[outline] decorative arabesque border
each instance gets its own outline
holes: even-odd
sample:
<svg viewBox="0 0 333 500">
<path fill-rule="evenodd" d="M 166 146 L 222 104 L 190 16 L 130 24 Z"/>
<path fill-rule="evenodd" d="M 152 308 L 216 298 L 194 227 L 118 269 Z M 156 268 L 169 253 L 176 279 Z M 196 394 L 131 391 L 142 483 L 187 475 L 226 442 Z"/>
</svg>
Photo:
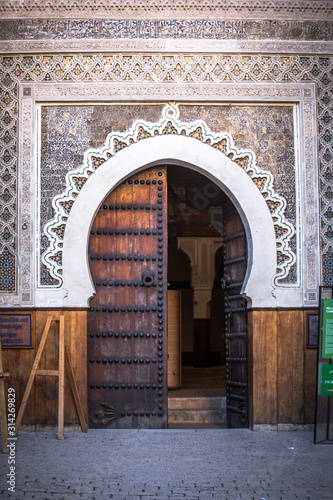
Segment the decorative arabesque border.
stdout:
<svg viewBox="0 0 333 500">
<path fill-rule="evenodd" d="M 126 132 L 110 132 L 103 147 L 98 149 L 90 149 L 85 152 L 83 165 L 80 169 L 69 172 L 66 177 L 66 189 L 60 194 L 54 197 L 52 203 L 55 214 L 54 218 L 45 225 L 44 232 L 50 243 L 48 248 L 42 257 L 42 262 L 49 270 L 52 277 L 58 281 L 57 287 L 62 286 L 62 254 L 63 240 L 67 221 L 71 208 L 85 183 L 98 167 L 111 158 L 119 151 L 141 140 L 146 140 L 157 135 L 176 134 L 194 138 L 216 149 L 230 159 L 247 173 L 260 191 L 265 200 L 273 219 L 276 237 L 277 255 L 277 265 L 276 274 L 273 281 L 275 286 L 279 286 L 279 282 L 288 275 L 291 267 L 296 261 L 296 256 L 290 247 L 290 240 L 295 233 L 294 227 L 285 219 L 286 200 L 275 192 L 273 185 L 275 177 L 268 171 L 263 169 L 256 164 L 256 159 L 254 151 L 237 149 L 231 135 L 225 132 L 214 133 L 204 120 L 197 120 L 191 123 L 181 122 L 179 118 L 179 109 L 177 105 L 167 104 L 162 111 L 162 118 L 156 123 L 152 123 L 142 120 L 137 120 Z"/>
<path fill-rule="evenodd" d="M 39 0 L 0 0 L 0 12 L 4 18 L 33 18 L 37 19 L 44 18 L 61 18 L 66 19 L 83 15 L 88 18 L 121 17 L 150 19 L 157 16 L 169 19 L 175 19 L 194 18 L 205 19 L 213 17 L 219 19 L 236 19 L 241 14 L 246 19 L 291 19 L 295 20 L 307 18 L 312 19 L 330 19 L 332 15 L 332 6 L 330 0 L 315 1 L 311 0 L 276 0 L 272 1 L 262 0 L 249 1 L 245 0 L 215 0 L 214 2 L 206 0 L 185 0 L 181 2 L 177 0 L 105 0 L 101 2 L 94 0 L 63 0 L 55 7 L 53 3 Z"/>
</svg>

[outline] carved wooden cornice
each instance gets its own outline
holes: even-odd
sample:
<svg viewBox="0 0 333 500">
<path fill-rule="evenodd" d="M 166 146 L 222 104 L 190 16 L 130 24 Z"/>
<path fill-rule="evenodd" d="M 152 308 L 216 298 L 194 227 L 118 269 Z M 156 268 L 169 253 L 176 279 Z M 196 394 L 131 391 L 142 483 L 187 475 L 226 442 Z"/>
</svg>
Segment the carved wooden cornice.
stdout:
<svg viewBox="0 0 333 500">
<path fill-rule="evenodd" d="M 62 0 L 59 6 L 55 1 L 33 0 L 0 0 L 0 15 L 2 19 L 22 19 L 26 18 L 37 19 L 44 18 L 57 19 L 90 18 L 101 19 L 105 18 L 122 19 L 245 19 L 300 20 L 323 20 L 328 21 L 333 20 L 333 0 L 204 0 L 92 0 Z"/>
</svg>

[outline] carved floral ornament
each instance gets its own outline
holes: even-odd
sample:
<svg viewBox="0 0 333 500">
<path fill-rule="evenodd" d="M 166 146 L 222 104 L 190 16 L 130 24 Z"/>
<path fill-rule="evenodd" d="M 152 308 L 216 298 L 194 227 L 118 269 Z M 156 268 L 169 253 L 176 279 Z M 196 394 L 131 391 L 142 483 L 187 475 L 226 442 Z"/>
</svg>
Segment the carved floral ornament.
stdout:
<svg viewBox="0 0 333 500">
<path fill-rule="evenodd" d="M 63 193 L 54 197 L 52 203 L 55 213 L 54 218 L 45 225 L 44 232 L 50 242 L 47 250 L 42 257 L 43 264 L 48 268 L 50 273 L 58 282 L 57 288 L 62 286 L 62 249 L 67 220 L 72 207 L 83 186 L 87 180 L 96 170 L 101 165 L 112 157 L 119 151 L 139 141 L 160 135 L 175 134 L 194 138 L 214 148 L 234 162 L 235 168 L 241 168 L 248 174 L 261 193 L 268 207 L 272 217 L 276 234 L 277 266 L 274 284 L 279 287 L 279 281 L 287 276 L 291 267 L 296 261 L 296 257 L 290 246 L 290 240 L 295 233 L 293 226 L 287 221 L 284 214 L 286 206 L 286 200 L 274 191 L 272 174 L 257 165 L 254 152 L 247 150 L 240 150 L 236 148 L 231 135 L 225 132 L 213 133 L 203 119 L 188 123 L 179 121 L 179 109 L 177 104 L 169 104 L 164 107 L 160 121 L 156 123 L 138 120 L 125 132 L 113 132 L 109 134 L 103 147 L 99 149 L 90 149 L 85 152 L 83 164 L 79 170 L 69 172 L 66 177 L 66 188 Z"/>
<path fill-rule="evenodd" d="M 243 0 L 184 0 L 106 0 L 102 1 L 96 0 L 63 0 L 56 4 L 50 1 L 34 0 L 0 0 L 0 11 L 5 18 L 38 18 L 42 17 L 67 18 L 83 14 L 89 17 L 110 17 L 129 16 L 137 18 L 149 17 L 178 18 L 186 16 L 188 18 L 209 18 L 213 17 L 232 18 L 238 18 L 240 13 L 248 19 L 266 19 L 273 16 L 274 19 L 298 19 L 302 18 L 319 19 L 326 19 L 333 12 L 333 8 L 331 0 Z"/>
</svg>

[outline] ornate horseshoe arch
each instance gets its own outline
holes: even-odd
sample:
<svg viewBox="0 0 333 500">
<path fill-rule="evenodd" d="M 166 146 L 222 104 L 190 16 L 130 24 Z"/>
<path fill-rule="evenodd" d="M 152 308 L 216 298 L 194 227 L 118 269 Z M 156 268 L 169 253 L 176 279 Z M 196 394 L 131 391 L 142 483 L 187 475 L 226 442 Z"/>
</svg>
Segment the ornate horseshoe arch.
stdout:
<svg viewBox="0 0 333 500">
<path fill-rule="evenodd" d="M 236 148 L 230 133 L 213 133 L 203 120 L 187 123 L 180 122 L 178 106 L 169 104 L 163 109 L 161 121 L 153 123 L 138 120 L 124 133 L 111 132 L 103 147 L 97 150 L 90 150 L 85 153 L 84 162 L 80 170 L 69 172 L 66 178 L 67 189 L 52 200 L 56 216 L 45 226 L 44 232 L 50 243 L 41 260 L 58 284 L 54 293 L 59 298 L 63 296 L 61 290 L 66 289 L 67 293 L 64 300 L 68 307 L 85 307 L 89 298 L 94 293 L 86 261 L 86 249 L 89 226 L 101 202 L 112 189 L 129 175 L 162 162 L 185 166 L 201 172 L 213 181 L 230 196 L 239 211 L 246 229 L 249 246 L 248 272 L 244 284 L 243 291 L 248 297 L 249 303 L 263 307 L 274 306 L 273 288 L 279 288 L 279 282 L 287 275 L 296 258 L 289 244 L 295 228 L 284 217 L 286 200 L 275 192 L 271 173 L 257 166 L 254 152 L 247 150 L 242 152 Z"/>
<path fill-rule="evenodd" d="M 268 207 L 259 190 L 243 169 L 217 150 L 192 138 L 179 135 L 164 135 L 137 142 L 103 163 L 85 183 L 70 211 L 63 240 L 63 274 L 66 293 L 63 304 L 68 307 L 86 307 L 89 298 L 95 293 L 91 280 L 87 258 L 87 248 L 90 226 L 99 206 L 110 190 L 131 174 L 160 163 L 171 163 L 194 169 L 204 174 L 228 194 L 237 207 L 244 223 L 249 243 L 249 265 L 243 291 L 253 305 L 266 307 L 274 305 L 272 281 L 276 272 L 276 241 L 273 221 Z"/>
</svg>

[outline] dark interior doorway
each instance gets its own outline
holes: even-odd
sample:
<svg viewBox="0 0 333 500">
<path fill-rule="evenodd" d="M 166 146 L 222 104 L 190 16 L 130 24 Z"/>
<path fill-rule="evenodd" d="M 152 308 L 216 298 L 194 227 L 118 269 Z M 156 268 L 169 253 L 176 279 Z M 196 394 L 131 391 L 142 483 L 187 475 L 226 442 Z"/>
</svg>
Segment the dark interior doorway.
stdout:
<svg viewBox="0 0 333 500">
<path fill-rule="evenodd" d="M 186 168 L 169 165 L 167 169 L 168 185 L 168 287 L 171 303 L 177 290 L 179 295 L 180 307 L 179 378 L 172 378 L 178 368 L 175 359 L 170 360 L 169 379 L 168 417 L 169 427 L 228 427 L 248 427 L 248 354 L 246 301 L 240 296 L 247 265 L 247 247 L 245 231 L 240 217 L 234 205 L 224 192 L 204 175 Z M 168 336 L 169 356 L 174 352 L 173 337 Z M 170 317 L 170 324 L 174 325 L 174 318 Z"/>
<path fill-rule="evenodd" d="M 173 405 L 176 398 L 182 398 L 184 409 L 188 398 L 208 397 L 222 398 L 226 396 L 224 317 L 224 302 L 221 280 L 223 273 L 223 248 L 218 246 L 222 236 L 213 218 L 217 210 L 223 207 L 225 195 L 217 186 L 204 176 L 192 170 L 181 167 L 168 165 L 168 292 L 176 290 L 180 292 L 181 308 L 181 346 L 179 386 L 169 388 L 169 421 L 173 419 Z M 199 426 L 198 422 L 191 422 L 184 425 Z M 196 304 L 201 300 L 203 304 Z"/>
</svg>

